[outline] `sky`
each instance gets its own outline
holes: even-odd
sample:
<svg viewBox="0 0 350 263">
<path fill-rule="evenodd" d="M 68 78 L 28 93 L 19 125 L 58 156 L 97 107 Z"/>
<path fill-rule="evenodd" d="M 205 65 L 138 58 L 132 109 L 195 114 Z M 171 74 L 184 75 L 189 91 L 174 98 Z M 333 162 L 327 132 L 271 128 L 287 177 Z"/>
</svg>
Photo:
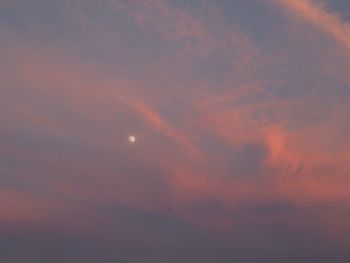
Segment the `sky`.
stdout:
<svg viewBox="0 0 350 263">
<path fill-rule="evenodd" d="M 308 263 L 350 263 L 350 2 L 345 0 L 4 0 L 0 1 L 0 261 L 6 263 L 112 263 L 213 263 Z"/>
</svg>

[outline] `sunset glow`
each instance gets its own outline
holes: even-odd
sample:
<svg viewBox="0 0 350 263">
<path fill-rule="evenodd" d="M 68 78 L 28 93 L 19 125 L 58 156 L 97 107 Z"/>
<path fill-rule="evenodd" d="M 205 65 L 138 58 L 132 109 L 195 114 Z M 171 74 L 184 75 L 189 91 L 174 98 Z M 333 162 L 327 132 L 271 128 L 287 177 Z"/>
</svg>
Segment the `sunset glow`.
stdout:
<svg viewBox="0 0 350 263">
<path fill-rule="evenodd" d="M 113 262 L 128 263 L 349 263 L 350 258 L 350 0 L 28 0 L 0 0 L 0 263 L 108 263 Z"/>
</svg>

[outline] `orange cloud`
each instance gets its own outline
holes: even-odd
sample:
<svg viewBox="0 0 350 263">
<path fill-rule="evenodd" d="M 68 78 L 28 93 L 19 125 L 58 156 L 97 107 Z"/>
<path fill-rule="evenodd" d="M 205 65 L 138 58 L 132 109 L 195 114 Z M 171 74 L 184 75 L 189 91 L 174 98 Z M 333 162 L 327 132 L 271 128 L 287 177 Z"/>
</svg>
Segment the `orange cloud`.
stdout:
<svg viewBox="0 0 350 263">
<path fill-rule="evenodd" d="M 321 3 L 317 3 L 311 0 L 297 0 L 299 1 L 290 0 L 274 1 L 274 3 L 280 5 L 295 16 L 301 17 L 307 21 L 315 25 L 330 35 L 340 44 L 346 48 L 350 50 L 350 25 L 341 19 L 338 14 L 331 12 L 324 7 Z"/>
<path fill-rule="evenodd" d="M 133 1 L 125 6 L 114 1 L 103 1 L 104 5 L 117 12 L 127 11 L 143 31 L 154 30 L 161 33 L 166 40 L 186 48 L 186 54 L 192 54 L 188 60 L 173 61 L 181 52 L 155 62 L 157 71 L 145 69 L 148 79 L 139 78 L 137 73 L 124 74 L 122 62 L 113 72 L 113 77 L 95 64 L 82 61 L 58 53 L 54 48 L 37 46 L 29 41 L 22 45 L 23 38 L 11 36 L 6 49 L 11 69 L 1 74 L 1 84 L 5 87 L 20 85 L 24 96 L 0 97 L 3 110 L 11 119 L 40 131 L 41 135 L 54 136 L 59 135 L 63 138 L 83 139 L 84 145 L 92 143 L 95 158 L 100 159 L 101 148 L 105 149 L 110 158 L 105 164 L 102 160 L 87 161 L 73 160 L 72 177 L 51 176 L 48 188 L 57 190 L 58 199 L 65 197 L 105 202 L 116 201 L 152 212 L 164 212 L 196 224 L 227 229 L 235 223 L 231 216 L 202 215 L 196 212 L 197 205 L 211 201 L 228 210 L 251 203 L 272 201 L 278 199 L 285 200 L 297 206 L 311 206 L 325 201 L 350 200 L 347 173 L 349 169 L 349 145 L 336 145 L 337 134 L 342 128 L 340 124 L 348 121 L 348 107 L 341 108 L 343 118 L 338 119 L 327 116 L 319 122 L 323 124 L 310 129 L 305 128 L 299 113 L 307 114 L 312 96 L 297 99 L 279 96 L 271 86 L 290 81 L 285 79 L 270 80 L 260 68 L 269 67 L 265 60 L 278 63 L 274 57 L 263 58 L 254 42 L 240 32 L 226 28 L 227 32 L 219 37 L 188 11 L 172 7 L 168 1 L 147 1 Z M 278 3 L 324 30 L 349 49 L 348 26 L 336 16 L 310 1 L 284 1 Z M 154 141 L 138 151 L 126 150 L 117 141 L 116 135 L 136 115 L 148 124 L 152 133 L 160 134 L 181 147 L 176 149 Z M 222 81 L 210 82 L 204 73 L 201 77 L 175 73 L 171 70 L 186 71 L 194 66 L 197 56 L 205 57 L 215 49 L 219 59 L 228 59 L 227 68 Z M 245 144 L 256 144 L 267 148 L 267 156 L 261 157 L 261 173 L 245 176 L 233 169 L 241 164 L 232 161 Z M 15 197 L 17 204 L 2 216 L 10 219 L 31 216 L 30 211 L 37 211 L 34 202 L 25 203 L 24 197 Z M 176 111 L 185 104 L 186 114 L 181 115 L 179 122 L 186 125 L 175 125 L 151 99 L 153 94 L 164 105 L 172 103 L 177 106 L 171 110 Z M 163 83 L 167 77 L 161 76 L 163 65 L 174 84 L 166 88 L 171 90 L 180 82 L 185 87 L 174 96 L 150 87 L 155 83 Z M 63 116 L 25 99 L 26 94 L 34 95 L 63 111 Z M 115 41 L 119 36 L 113 36 L 113 31 L 102 26 L 106 31 L 99 31 L 99 27 L 88 29 L 103 35 L 102 42 L 112 36 Z M 64 167 L 72 162 L 62 155 L 56 159 L 55 168 Z M 152 166 L 144 178 L 136 176 L 147 165 Z M 4 155 L 18 151 L 16 147 L 7 145 Z M 213 150 L 217 145 L 223 148 L 229 148 L 228 152 L 218 153 Z M 5 203 L 13 194 L 4 193 L 0 198 Z M 47 167 L 46 159 L 39 155 L 34 157 Z M 315 111 L 325 106 L 320 102 L 314 102 Z M 153 186 L 166 189 L 156 195 Z M 211 143 L 215 147 L 206 149 L 203 145 Z M 314 84 L 304 81 L 305 89 Z M 82 18 L 91 23 L 89 15 Z M 113 42 L 114 48 L 118 50 L 118 43 Z M 294 54 L 286 54 L 287 61 Z M 4 88 L 7 93 L 11 94 L 10 88 Z M 141 170 L 134 172 L 134 165 Z M 180 76 L 188 76 L 184 82 Z M 325 145 L 331 145 L 332 153 Z M 287 72 L 292 75 L 299 72 Z"/>
</svg>

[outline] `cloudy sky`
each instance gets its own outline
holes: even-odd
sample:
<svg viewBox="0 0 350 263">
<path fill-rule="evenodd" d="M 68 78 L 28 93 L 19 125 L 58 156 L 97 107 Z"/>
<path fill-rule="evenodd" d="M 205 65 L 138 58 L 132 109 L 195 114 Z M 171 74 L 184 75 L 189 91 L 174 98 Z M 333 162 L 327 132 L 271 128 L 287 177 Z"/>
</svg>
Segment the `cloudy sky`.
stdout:
<svg viewBox="0 0 350 263">
<path fill-rule="evenodd" d="M 0 261 L 7 263 L 164 263 L 296 263 L 341 263 L 350 261 L 350 0 L 43 0 L 0 0 Z M 129 142 L 129 136 L 135 136 L 135 142 Z"/>
</svg>

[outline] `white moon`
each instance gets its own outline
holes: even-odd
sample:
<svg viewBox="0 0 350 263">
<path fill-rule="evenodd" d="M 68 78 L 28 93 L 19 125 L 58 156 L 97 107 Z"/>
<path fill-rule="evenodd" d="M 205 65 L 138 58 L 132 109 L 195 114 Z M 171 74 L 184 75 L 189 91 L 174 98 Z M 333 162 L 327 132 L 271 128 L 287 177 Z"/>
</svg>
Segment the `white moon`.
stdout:
<svg viewBox="0 0 350 263">
<path fill-rule="evenodd" d="M 128 139 L 130 143 L 134 143 L 136 141 L 136 137 L 131 135 L 130 135 Z"/>
</svg>

